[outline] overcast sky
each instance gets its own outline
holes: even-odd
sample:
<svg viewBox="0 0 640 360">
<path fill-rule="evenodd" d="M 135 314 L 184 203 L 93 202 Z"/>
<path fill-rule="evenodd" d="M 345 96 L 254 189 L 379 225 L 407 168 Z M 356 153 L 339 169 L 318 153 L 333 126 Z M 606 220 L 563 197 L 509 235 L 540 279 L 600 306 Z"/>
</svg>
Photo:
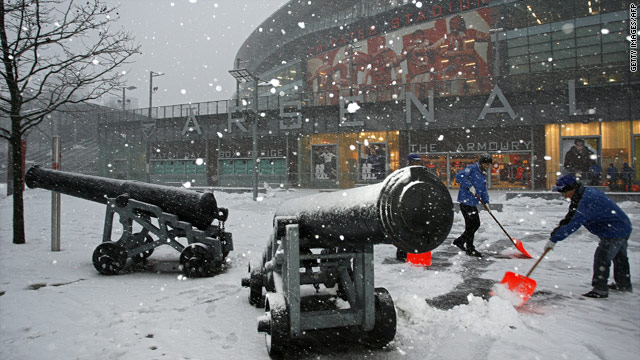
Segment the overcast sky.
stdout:
<svg viewBox="0 0 640 360">
<path fill-rule="evenodd" d="M 126 97 L 138 100 L 138 108 L 149 107 L 149 70 L 166 73 L 153 79 L 153 85 L 158 87 L 158 91 L 153 94 L 153 106 L 157 106 L 230 99 L 235 91 L 235 81 L 228 71 L 233 68 L 233 60 L 239 48 L 250 33 L 288 0 L 107 0 L 109 3 L 120 6 L 120 24 L 133 33 L 142 48 L 142 54 L 133 58 L 135 63 L 125 66 L 127 86 L 137 86 L 136 90 L 127 90 Z"/>
</svg>

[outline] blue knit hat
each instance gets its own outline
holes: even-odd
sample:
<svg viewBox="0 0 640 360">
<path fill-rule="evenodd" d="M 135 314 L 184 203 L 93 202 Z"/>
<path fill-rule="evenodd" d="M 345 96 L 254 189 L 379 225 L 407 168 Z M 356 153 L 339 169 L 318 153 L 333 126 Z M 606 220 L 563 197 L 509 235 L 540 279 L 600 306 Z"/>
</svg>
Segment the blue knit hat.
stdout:
<svg viewBox="0 0 640 360">
<path fill-rule="evenodd" d="M 418 154 L 412 153 L 408 155 L 408 162 L 417 161 L 422 161 L 422 159 Z"/>
<path fill-rule="evenodd" d="M 556 186 L 552 189 L 555 191 L 560 192 L 564 192 L 569 191 L 577 187 L 578 183 L 575 177 L 569 174 L 564 174 L 566 175 L 561 175 L 556 182 Z"/>
</svg>

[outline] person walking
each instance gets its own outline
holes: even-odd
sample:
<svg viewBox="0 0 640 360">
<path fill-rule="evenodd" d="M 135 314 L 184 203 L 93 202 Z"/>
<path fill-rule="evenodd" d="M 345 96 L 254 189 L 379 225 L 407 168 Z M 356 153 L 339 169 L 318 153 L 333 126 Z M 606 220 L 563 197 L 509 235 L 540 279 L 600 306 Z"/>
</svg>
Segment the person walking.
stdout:
<svg viewBox="0 0 640 360">
<path fill-rule="evenodd" d="M 593 298 L 608 298 L 608 290 L 625 291 L 632 292 L 629 263 L 627 255 L 628 240 L 632 231 L 632 227 L 629 217 L 611 200 L 601 191 L 594 188 L 588 188 L 581 185 L 573 176 L 566 174 L 558 178 L 554 190 L 560 192 L 563 197 L 572 200 L 567 215 L 552 232 L 548 241 L 545 246 L 545 250 L 553 250 L 557 242 L 561 241 L 583 226 L 600 239 L 599 244 L 594 255 L 592 285 L 592 290 L 582 296 Z M 612 260 L 614 265 L 614 283 L 607 285 Z"/>
<path fill-rule="evenodd" d="M 611 191 L 617 191 L 618 187 L 617 183 L 619 175 L 618 170 L 615 166 L 614 163 L 610 163 L 610 165 L 607 169 L 607 174 L 606 176 L 609 183 L 609 187 Z"/>
<path fill-rule="evenodd" d="M 596 163 L 595 163 L 589 168 L 588 173 L 588 178 L 591 186 L 597 186 L 601 185 L 601 176 L 602 170 L 601 166 Z"/>
<path fill-rule="evenodd" d="M 457 200 L 459 202 L 460 210 L 465 220 L 465 231 L 457 239 L 453 241 L 453 244 L 465 252 L 468 256 L 482 257 L 481 253 L 477 251 L 473 243 L 475 232 L 480 228 L 480 220 L 477 206 L 479 202 L 476 194 L 480 197 L 485 204 L 489 205 L 489 195 L 487 190 L 486 177 L 486 172 L 492 164 L 492 158 L 490 154 L 482 154 L 477 161 L 467 166 L 456 175 L 456 180 L 460 185 Z"/>
<path fill-rule="evenodd" d="M 623 167 L 621 170 L 621 177 L 623 184 L 623 191 L 632 191 L 632 186 L 634 183 L 633 179 L 634 177 L 634 170 L 633 168 L 629 166 L 627 162 L 623 163 Z"/>
</svg>

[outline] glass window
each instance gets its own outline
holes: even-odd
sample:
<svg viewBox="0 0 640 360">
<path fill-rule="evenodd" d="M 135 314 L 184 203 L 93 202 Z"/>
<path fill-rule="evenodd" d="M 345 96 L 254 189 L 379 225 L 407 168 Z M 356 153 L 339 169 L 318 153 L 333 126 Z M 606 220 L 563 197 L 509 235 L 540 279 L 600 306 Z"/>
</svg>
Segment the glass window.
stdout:
<svg viewBox="0 0 640 360">
<path fill-rule="evenodd" d="M 554 60 L 564 59 L 571 58 L 575 58 L 576 54 L 576 53 L 575 49 L 567 49 L 565 50 L 554 50 L 553 52 L 553 56 Z"/>
<path fill-rule="evenodd" d="M 542 52 L 544 53 L 532 54 L 531 57 L 531 63 L 538 62 L 544 62 L 544 63 L 548 62 L 548 59 L 553 57 L 552 56 L 551 52 Z"/>
<path fill-rule="evenodd" d="M 603 53 L 608 53 L 621 51 L 619 52 L 625 52 L 627 49 L 628 44 L 622 43 L 610 43 L 606 44 L 603 44 L 602 49 Z"/>
<path fill-rule="evenodd" d="M 174 173 L 179 174 L 184 174 L 185 172 L 185 161 L 176 161 L 174 165 Z"/>
<path fill-rule="evenodd" d="M 529 48 L 530 53 L 537 53 L 541 52 L 550 51 L 551 49 L 551 44 L 549 43 L 542 43 L 544 44 L 531 45 Z"/>
<path fill-rule="evenodd" d="M 585 56 L 581 56 L 577 58 L 578 64 L 579 66 L 590 65 L 599 64 L 601 59 L 599 54 L 597 55 Z"/>
<path fill-rule="evenodd" d="M 274 159 L 274 174 L 277 175 L 286 175 L 287 171 L 286 164 L 286 159 L 284 158 L 277 158 L 279 159 Z"/>
<path fill-rule="evenodd" d="M 527 64 L 523 64 L 519 65 L 515 65 L 511 66 L 510 70 L 510 74 L 521 74 L 528 73 L 529 71 L 529 65 Z"/>
<path fill-rule="evenodd" d="M 560 31 L 556 31 L 552 33 L 552 39 L 555 40 L 573 39 L 574 37 L 574 32 L 572 31 L 568 32 Z"/>
<path fill-rule="evenodd" d="M 550 39 L 550 37 L 548 33 L 543 33 L 545 34 L 540 34 L 532 36 L 529 37 L 529 44 L 536 44 L 548 42 Z"/>
<path fill-rule="evenodd" d="M 554 60 L 553 64 L 555 68 L 568 68 L 575 67 L 576 61 L 574 57 L 571 58 L 559 60 Z"/>
<path fill-rule="evenodd" d="M 611 33 L 621 31 L 626 31 L 628 27 L 626 22 L 620 21 L 616 21 L 618 22 L 614 22 L 603 24 L 602 23 L 602 28 L 607 28 L 610 32 Z"/>
<path fill-rule="evenodd" d="M 508 46 L 509 48 L 521 46 L 525 46 L 528 44 L 527 41 L 527 37 L 523 36 L 524 37 L 520 37 L 511 39 L 508 40 Z"/>
<path fill-rule="evenodd" d="M 224 175 L 233 175 L 234 173 L 234 161 L 232 160 L 223 160 L 222 163 L 221 170 L 221 174 Z"/>
<path fill-rule="evenodd" d="M 607 53 L 604 57 L 603 55 L 603 62 L 606 63 L 626 63 L 628 60 L 628 54 L 626 51 L 624 52 Z"/>
<path fill-rule="evenodd" d="M 626 41 L 626 32 L 619 31 L 617 32 L 612 32 L 606 35 L 602 36 L 602 42 L 605 43 L 618 42 L 625 43 Z"/>
<path fill-rule="evenodd" d="M 522 46 L 522 47 L 513 48 L 509 48 L 508 51 L 508 55 L 509 57 L 523 55 L 528 54 L 528 49 L 526 46 Z"/>
<path fill-rule="evenodd" d="M 547 71 L 551 69 L 548 63 L 544 62 L 532 62 L 531 65 L 531 71 L 534 72 L 538 72 Z"/>
<path fill-rule="evenodd" d="M 509 58 L 509 63 L 513 65 L 522 64 L 528 64 L 529 60 L 529 56 L 528 55 L 525 55 L 521 56 L 517 56 Z"/>
<path fill-rule="evenodd" d="M 155 175 L 162 175 L 163 173 L 164 166 L 163 162 L 159 161 L 153 161 L 152 164 L 152 173 Z"/>
<path fill-rule="evenodd" d="M 583 46 L 600 44 L 601 40 L 600 35 L 598 34 L 594 36 L 580 37 L 576 39 L 576 43 L 578 47 Z"/>
<path fill-rule="evenodd" d="M 195 161 L 188 161 L 185 165 L 185 173 L 188 174 L 195 174 L 196 172 L 196 166 Z"/>
<path fill-rule="evenodd" d="M 273 174 L 273 160 L 271 159 L 266 158 L 262 158 L 259 164 L 259 174 L 262 175 L 269 175 Z"/>
<path fill-rule="evenodd" d="M 164 174 L 173 174 L 174 172 L 174 163 L 170 161 L 165 161 L 164 164 Z"/>
<path fill-rule="evenodd" d="M 601 49 L 599 45 L 595 45 L 597 46 L 580 47 L 576 49 L 578 57 L 586 56 L 591 55 L 599 55 Z"/>
<path fill-rule="evenodd" d="M 576 37 L 591 36 L 589 35 L 599 34 L 600 32 L 600 26 L 599 24 L 597 25 L 588 26 L 580 27 L 576 28 L 575 33 L 576 31 Z"/>
<path fill-rule="evenodd" d="M 552 47 L 554 50 L 559 49 L 567 49 L 575 47 L 575 42 L 573 38 L 571 39 L 555 41 L 552 43 Z"/>
</svg>

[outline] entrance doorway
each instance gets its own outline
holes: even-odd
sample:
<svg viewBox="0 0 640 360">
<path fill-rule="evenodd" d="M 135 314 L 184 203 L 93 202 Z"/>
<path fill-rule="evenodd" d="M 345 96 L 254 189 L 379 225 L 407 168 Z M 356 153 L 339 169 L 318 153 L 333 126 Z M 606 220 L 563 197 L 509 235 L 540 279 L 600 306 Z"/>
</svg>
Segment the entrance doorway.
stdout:
<svg viewBox="0 0 640 360">
<path fill-rule="evenodd" d="M 493 164 L 490 171 L 487 175 L 487 179 L 488 187 L 494 189 L 533 189 L 533 170 L 532 163 L 533 153 L 530 151 L 516 151 L 510 152 L 492 153 L 493 160 Z M 476 162 L 481 153 L 469 153 L 447 152 L 445 153 L 437 153 L 419 154 L 425 161 L 425 165 L 432 173 L 438 177 L 450 188 L 460 188 L 455 178 L 456 174 L 465 168 L 469 164 Z"/>
</svg>

